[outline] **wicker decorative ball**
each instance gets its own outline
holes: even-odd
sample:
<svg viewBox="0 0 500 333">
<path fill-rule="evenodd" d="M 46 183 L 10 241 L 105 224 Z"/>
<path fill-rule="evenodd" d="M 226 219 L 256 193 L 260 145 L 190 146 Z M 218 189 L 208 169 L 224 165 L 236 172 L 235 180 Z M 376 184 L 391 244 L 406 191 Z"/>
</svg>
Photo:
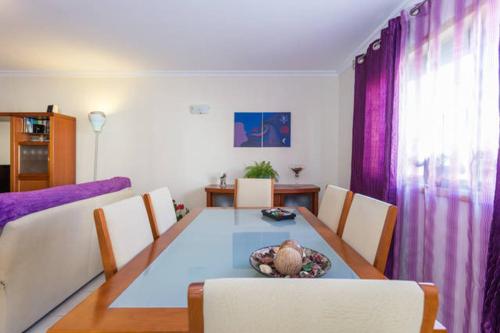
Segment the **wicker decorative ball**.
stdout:
<svg viewBox="0 0 500 333">
<path fill-rule="evenodd" d="M 295 249 L 290 247 L 284 247 L 279 250 L 276 254 L 274 260 L 274 265 L 277 271 L 285 275 L 292 275 L 292 276 L 297 274 L 301 271 L 302 267 L 302 256 L 300 252 Z"/>
</svg>

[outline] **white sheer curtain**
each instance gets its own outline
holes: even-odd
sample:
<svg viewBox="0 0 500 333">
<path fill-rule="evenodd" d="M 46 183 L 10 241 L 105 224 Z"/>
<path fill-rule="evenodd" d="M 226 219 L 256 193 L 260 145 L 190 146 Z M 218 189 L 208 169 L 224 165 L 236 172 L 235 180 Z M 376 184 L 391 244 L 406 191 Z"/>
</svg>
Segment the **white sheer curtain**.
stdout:
<svg viewBox="0 0 500 333">
<path fill-rule="evenodd" d="M 409 13 L 403 13 L 403 49 L 400 68 L 398 140 L 398 204 L 400 211 L 395 241 L 394 275 L 399 278 L 435 282 L 440 290 L 440 319 L 451 332 L 479 332 L 489 231 L 492 215 L 499 133 L 499 65 L 498 61 L 500 0 L 475 1 L 431 0 L 423 3 Z"/>
</svg>

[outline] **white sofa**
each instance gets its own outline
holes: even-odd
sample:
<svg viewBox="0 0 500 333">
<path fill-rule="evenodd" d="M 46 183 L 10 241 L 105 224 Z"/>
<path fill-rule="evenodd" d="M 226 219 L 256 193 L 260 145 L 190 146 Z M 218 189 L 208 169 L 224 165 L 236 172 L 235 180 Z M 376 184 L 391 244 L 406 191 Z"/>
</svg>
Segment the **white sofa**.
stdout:
<svg viewBox="0 0 500 333">
<path fill-rule="evenodd" d="M 128 188 L 120 191 L 102 195 L 37 212 L 20 218 L 7 224 L 0 233 L 0 333 L 18 333 L 25 330 L 101 272 L 102 267 L 93 217 L 93 209 L 132 196 L 132 190 Z"/>
</svg>

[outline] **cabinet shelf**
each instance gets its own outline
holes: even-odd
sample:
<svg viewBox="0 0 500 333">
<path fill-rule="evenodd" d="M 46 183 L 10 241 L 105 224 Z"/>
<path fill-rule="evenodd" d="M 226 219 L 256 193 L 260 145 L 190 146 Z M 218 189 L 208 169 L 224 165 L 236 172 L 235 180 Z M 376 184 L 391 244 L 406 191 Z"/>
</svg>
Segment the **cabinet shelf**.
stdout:
<svg viewBox="0 0 500 333">
<path fill-rule="evenodd" d="M 21 180 L 48 180 L 49 177 L 48 173 L 19 173 L 18 175 L 18 179 Z"/>
<path fill-rule="evenodd" d="M 20 144 L 18 145 L 27 146 L 47 146 L 49 143 L 49 141 L 22 141 L 18 143 Z"/>
<path fill-rule="evenodd" d="M 25 132 L 21 132 L 24 134 L 34 136 L 49 136 L 50 133 L 41 133 Z"/>
</svg>

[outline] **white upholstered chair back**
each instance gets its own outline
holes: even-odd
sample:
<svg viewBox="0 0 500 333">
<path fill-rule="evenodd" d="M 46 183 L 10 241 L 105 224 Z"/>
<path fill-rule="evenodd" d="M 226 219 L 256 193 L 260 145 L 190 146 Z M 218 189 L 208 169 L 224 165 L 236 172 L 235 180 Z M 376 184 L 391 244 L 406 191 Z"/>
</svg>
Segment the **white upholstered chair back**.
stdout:
<svg viewBox="0 0 500 333">
<path fill-rule="evenodd" d="M 135 196 L 130 198 L 108 205 L 96 210 L 94 214 L 103 264 L 106 276 L 108 279 L 146 247 L 153 242 L 153 238 L 149 220 L 143 200 L 141 196 Z"/>
<path fill-rule="evenodd" d="M 241 178 L 235 180 L 235 185 L 234 208 L 255 208 L 259 207 L 268 208 L 273 207 L 274 187 L 274 179 L 261 179 Z"/>
<path fill-rule="evenodd" d="M 177 220 L 172 198 L 170 191 L 167 187 L 162 187 L 144 195 L 144 200 L 153 232 L 153 238 L 157 238 L 174 224 Z"/>
<path fill-rule="evenodd" d="M 355 194 L 350 207 L 342 236 L 342 239 L 352 247 L 368 261 L 383 273 L 384 272 L 397 213 L 397 208 L 391 204 L 359 194 Z"/>
<path fill-rule="evenodd" d="M 346 189 L 332 185 L 327 185 L 319 209 L 318 218 L 330 228 L 334 232 L 341 236 L 343 231 L 348 212 L 352 199 L 353 193 Z"/>
<path fill-rule="evenodd" d="M 254 279 L 239 278 L 207 280 L 203 283 L 190 284 L 188 300 L 189 306 L 190 333 L 252 333 L 256 332 L 295 333 L 313 332 L 320 333 L 342 333 L 346 332 L 369 333 L 408 333 L 431 332 L 437 311 L 437 288 L 429 285 L 422 286 L 413 281 L 342 279 Z"/>
</svg>

